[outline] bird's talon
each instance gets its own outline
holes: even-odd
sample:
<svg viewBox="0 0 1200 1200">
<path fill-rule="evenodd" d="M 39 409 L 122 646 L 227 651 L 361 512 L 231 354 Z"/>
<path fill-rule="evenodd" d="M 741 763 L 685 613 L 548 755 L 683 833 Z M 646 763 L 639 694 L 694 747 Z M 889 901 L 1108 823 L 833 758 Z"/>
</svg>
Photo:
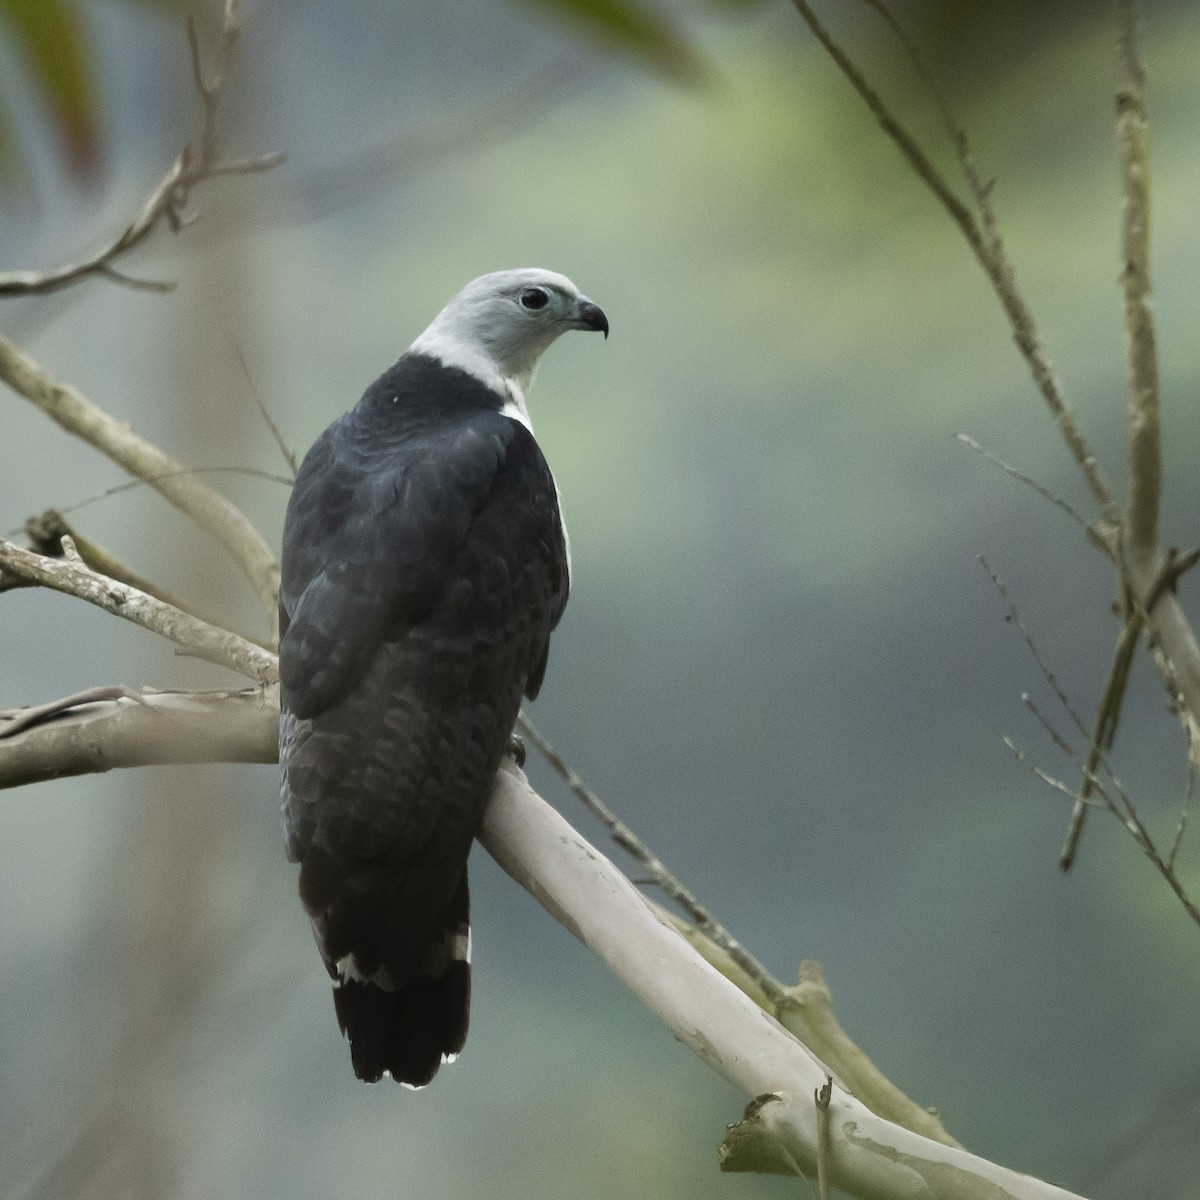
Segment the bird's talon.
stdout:
<svg viewBox="0 0 1200 1200">
<path fill-rule="evenodd" d="M 511 736 L 508 749 L 508 754 L 514 761 L 518 768 L 523 769 L 526 761 L 527 751 L 524 741 L 518 734 L 514 733 Z"/>
</svg>

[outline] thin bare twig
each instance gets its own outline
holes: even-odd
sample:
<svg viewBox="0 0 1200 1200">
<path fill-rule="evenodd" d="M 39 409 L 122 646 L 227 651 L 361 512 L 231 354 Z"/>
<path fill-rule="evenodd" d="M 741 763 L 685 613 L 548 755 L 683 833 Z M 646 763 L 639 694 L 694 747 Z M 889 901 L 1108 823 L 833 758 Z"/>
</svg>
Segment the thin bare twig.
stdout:
<svg viewBox="0 0 1200 1200">
<path fill-rule="evenodd" d="M 1121 793 L 1126 807 L 1125 824 L 1133 835 L 1135 841 L 1171 888 L 1189 916 L 1197 926 L 1200 926 L 1200 909 L 1188 894 L 1174 869 L 1164 860 L 1135 808 L 1124 793 Z"/>
<path fill-rule="evenodd" d="M 1174 872 L 1176 860 L 1187 826 L 1190 807 L 1194 792 L 1197 769 L 1194 762 L 1189 761 L 1187 783 L 1184 799 L 1181 808 L 1180 816 L 1167 859 L 1167 867 Z"/>
<path fill-rule="evenodd" d="M 1022 701 L 1051 737 L 1056 746 L 1064 751 L 1072 763 L 1083 772 L 1084 777 L 1091 785 L 1087 796 L 1083 802 L 1089 806 L 1107 809 L 1135 835 L 1139 835 L 1140 820 L 1130 819 L 1136 816 L 1136 809 L 1106 757 L 1101 753 L 1098 757 L 1098 765 L 1102 767 L 1109 778 L 1109 785 L 1104 784 L 1097 774 L 1089 774 L 1086 766 L 1081 766 L 1079 758 L 1072 749 L 1066 746 L 1047 717 L 1043 713 L 1027 693 L 1022 695 Z M 1034 768 L 1035 773 L 1053 786 L 1078 800 L 1080 796 L 1079 791 L 1074 793 L 1065 785 Z M 1099 796 L 1102 804 L 1090 798 L 1092 792 Z M 1112 797 L 1115 791 L 1120 803 Z"/>
<path fill-rule="evenodd" d="M 775 1005 L 787 1003 L 787 989 L 721 925 L 690 889 L 683 884 L 648 847 L 588 786 L 522 712 L 518 718 L 518 727 L 533 744 L 581 802 L 604 825 L 615 842 L 631 855 L 662 892 L 681 907 L 699 930 L 720 947 L 747 973 Z"/>
<path fill-rule="evenodd" d="M 240 342 L 230 328 L 226 325 L 226 332 L 233 346 L 242 372 L 259 412 L 278 447 L 294 481 L 298 473 L 299 467 L 297 457 L 289 447 L 272 416 L 253 379 Z"/>
<path fill-rule="evenodd" d="M 1076 799 L 1077 793 L 1063 781 L 1051 775 L 1032 760 L 1011 738 L 1006 735 L 1002 739 L 1003 743 L 1012 754 L 1016 761 L 1041 781 L 1072 800 Z M 1101 806 L 1099 801 L 1089 799 L 1087 803 L 1096 806 Z"/>
<path fill-rule="evenodd" d="M 816 1148 L 817 1179 L 819 1200 L 828 1200 L 829 1192 L 828 1176 L 829 1172 L 828 1158 L 829 1154 L 829 1110 L 832 1096 L 833 1084 L 832 1077 L 827 1075 L 824 1084 L 813 1093 L 817 1114 Z"/>
<path fill-rule="evenodd" d="M 1088 727 L 1076 711 L 1055 675 L 1043 658 L 1029 630 L 1025 625 L 1006 585 L 985 556 L 981 554 L 976 557 L 987 573 L 1007 606 L 1006 620 L 1018 630 L 1039 670 L 1078 730 L 1085 738 L 1089 736 Z"/>
<path fill-rule="evenodd" d="M 912 168 L 952 217 L 987 275 L 1007 317 L 1016 342 L 1068 448 L 1084 476 L 1108 523 L 1115 525 L 1121 516 L 1093 455 L 1067 403 L 1060 382 L 1041 343 L 1033 316 L 1016 284 L 1014 271 L 995 230 L 990 213 L 989 187 L 978 180 L 972 165 L 968 172 L 975 200 L 983 203 L 983 225 L 951 187 L 906 127 L 897 119 L 805 0 L 793 0 L 794 7 Z M 956 145 L 965 169 L 970 162 L 962 132 L 953 121 Z"/>
<path fill-rule="evenodd" d="M 161 293 L 166 293 L 174 290 L 176 285 L 173 281 L 151 280 L 133 276 L 117 269 L 108 264 L 103 264 L 96 268 L 95 273 L 132 289 Z"/>
<path fill-rule="evenodd" d="M 1031 476 L 1026 474 L 979 444 L 969 433 L 954 433 L 955 439 L 970 448 L 1000 469 L 1029 486 L 1042 497 L 1087 529 L 1087 523 L 1077 510 L 1072 508 L 1061 496 L 1057 496 Z M 1108 552 L 1108 547 L 1100 540 L 1097 544 Z M 863 0 L 865 5 L 871 0 Z"/>
<path fill-rule="evenodd" d="M 676 928 L 711 963 L 811 1049 L 837 1075 L 841 1085 L 873 1111 L 919 1134 L 952 1147 L 961 1145 L 945 1129 L 938 1117 L 919 1105 L 882 1074 L 868 1056 L 851 1040 L 833 1014 L 831 994 L 817 963 L 802 962 L 796 987 L 787 988 L 717 922 L 692 893 L 587 785 L 522 712 L 517 726 L 591 813 L 603 823 L 616 843 L 632 855 L 647 874 L 642 881 L 656 886 L 686 912 L 692 923 L 647 900 L 656 911 Z"/>
<path fill-rule="evenodd" d="M 146 240 L 159 225 L 165 222 L 177 234 L 196 220 L 186 209 L 192 190 L 204 181 L 219 176 L 257 172 L 277 166 L 285 159 L 281 153 L 243 160 L 218 160 L 216 142 L 218 97 L 223 74 L 233 52 L 239 32 L 238 0 L 226 0 L 221 32 L 207 70 L 203 66 L 193 23 L 189 20 L 188 33 L 193 75 L 203 106 L 202 125 L 194 144 L 186 144 L 134 219 L 120 234 L 89 256 L 51 269 L 0 273 L 0 298 L 51 293 L 93 276 L 143 290 L 166 291 L 173 289 L 174 283 L 136 279 L 112 266 L 115 260 Z"/>
<path fill-rule="evenodd" d="M 69 504 L 59 506 L 54 510 L 60 514 L 71 513 L 117 495 L 146 486 L 150 486 L 162 479 L 182 476 L 212 474 L 237 474 L 277 483 L 290 488 L 295 483 L 292 479 L 257 468 L 238 466 L 217 467 L 188 467 L 147 479 L 135 479 L 114 485 Z M 8 541 L 25 531 L 26 525 L 20 525 L 0 535 Z"/>
<path fill-rule="evenodd" d="M 964 433 L 957 433 L 956 439 L 973 450 L 1011 476 L 1024 483 L 1053 504 L 1086 529 L 1088 524 L 1081 514 L 1068 503 L 1031 477 L 987 450 L 976 439 Z M 1108 546 L 1102 539 L 1096 538 L 1096 544 L 1110 554 Z"/>
<path fill-rule="evenodd" d="M 884 0 L 861 0 L 878 13 L 887 25 L 903 50 L 933 101 L 948 137 L 956 152 L 962 171 L 975 202 L 985 243 L 994 255 L 1003 255 L 1003 248 L 991 199 L 995 180 L 983 180 L 978 172 L 965 129 L 959 124 L 935 77 L 904 28 Z"/>
<path fill-rule="evenodd" d="M 1179 577 L 1200 560 L 1200 549 L 1181 556 L 1174 549 L 1167 555 L 1141 603 L 1131 589 L 1126 591 L 1126 616 L 1115 648 L 1109 673 L 1099 704 L 1079 797 L 1072 811 L 1059 862 L 1060 869 L 1066 872 L 1072 869 L 1077 854 L 1086 818 L 1085 802 L 1092 787 L 1091 781 L 1103 751 L 1110 751 L 1114 744 L 1123 701 L 1139 639 L 1155 607 L 1166 592 L 1173 589 Z M 1162 669 L 1169 674 L 1171 670 L 1169 664 Z M 1172 695 L 1178 694 L 1178 688 L 1172 688 Z"/>
<path fill-rule="evenodd" d="M 1085 803 L 1092 787 L 1092 780 L 1102 751 L 1111 750 L 1114 743 L 1122 705 L 1143 623 L 1136 611 L 1131 611 L 1122 626 L 1113 655 L 1109 673 L 1099 704 L 1087 760 L 1084 766 L 1080 794 L 1072 811 L 1058 865 L 1063 872 L 1071 871 L 1077 854 L 1086 818 Z"/>
<path fill-rule="evenodd" d="M 84 600 L 110 613 L 155 632 L 205 659 L 265 684 L 278 679 L 278 663 L 275 655 L 227 630 L 214 626 L 132 587 L 97 573 L 81 563 L 47 558 L 8 542 L 0 541 L 0 571 Z"/>
<path fill-rule="evenodd" d="M 1096 753 L 1096 762 L 1109 776 L 1117 799 L 1091 770 L 1091 753 L 1095 753 L 1095 745 L 1090 752 L 1088 764 L 1081 763 L 1069 746 L 1026 693 L 1021 699 L 1046 730 L 1057 747 L 1065 752 L 1082 772 L 1085 784 L 1091 784 L 1086 794 L 1081 790 L 1076 792 L 1029 760 L 1009 737 L 1003 739 L 1006 746 L 1020 763 L 1051 787 L 1070 798 L 1078 805 L 1096 805 L 1089 797 L 1092 790 L 1104 800 L 1104 805 L 1122 824 L 1174 893 L 1191 919 L 1200 927 L 1200 909 L 1187 892 L 1174 869 L 1173 854 L 1164 859 L 1131 799 L 1116 776 L 1103 753 Z M 1056 683 L 1052 683 L 1057 695 L 1077 725 L 1081 723 Z M 1054 676 L 1043 668 L 1050 680 Z"/>
<path fill-rule="evenodd" d="M 1028 692 L 1023 692 L 1021 696 L 1021 701 L 1035 716 L 1043 726 L 1053 745 L 1057 748 L 1073 762 L 1078 759 L 1074 748 L 1042 712 Z"/>
<path fill-rule="evenodd" d="M 1192 921 L 1200 927 L 1200 909 L 1185 889 L 1175 870 L 1173 861 L 1164 859 L 1131 800 L 1114 776 L 1113 782 L 1119 801 L 1114 800 L 1108 789 L 1093 776 L 1093 790 L 1104 800 L 1104 805 L 1120 822 L 1171 889 Z M 1017 748 L 1010 738 L 1005 737 L 1004 742 L 1019 762 L 1045 783 L 1073 799 L 1079 798 L 1062 781 L 1054 778 L 1031 762 L 1025 754 Z M 1085 802 L 1094 807 L 1096 802 L 1089 799 Z"/>
<path fill-rule="evenodd" d="M 1079 768 L 1084 782 L 1078 793 L 1030 762 L 1009 738 L 1003 740 L 1019 761 L 1049 785 L 1071 798 L 1080 807 L 1087 807 L 1092 790 L 1102 797 L 1106 806 L 1122 823 L 1171 888 L 1192 920 L 1200 926 L 1200 910 L 1184 889 L 1171 863 L 1162 856 L 1103 752 L 1102 742 L 1094 739 L 1053 672 L 1043 658 L 1001 579 L 982 554 L 979 559 L 1008 606 L 1007 620 L 1018 629 L 1039 669 L 1079 732 L 1089 740 L 1089 755 L 1086 763 L 1079 762 L 1069 745 L 1043 716 L 1027 695 L 1022 699 L 1047 730 L 1055 745 L 1069 755 Z M 1172 569 L 1160 572 L 1157 582 L 1149 588 L 1149 595 L 1157 602 L 1171 587 Z M 1103 769 L 1111 780 L 1118 799 L 1113 799 L 1096 774 L 1097 768 Z"/>
</svg>

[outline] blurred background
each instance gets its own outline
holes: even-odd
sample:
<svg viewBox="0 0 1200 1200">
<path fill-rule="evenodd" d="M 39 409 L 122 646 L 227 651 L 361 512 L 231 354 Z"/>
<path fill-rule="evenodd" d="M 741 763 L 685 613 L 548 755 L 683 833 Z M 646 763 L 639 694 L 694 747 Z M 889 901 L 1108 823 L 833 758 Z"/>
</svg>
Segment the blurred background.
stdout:
<svg viewBox="0 0 1200 1200">
<path fill-rule="evenodd" d="M 0 329 L 108 410 L 191 465 L 287 472 L 255 403 L 259 397 L 298 453 L 394 359 L 465 280 L 497 268 L 535 264 L 564 272 L 607 310 L 613 337 L 564 339 L 544 361 L 530 407 L 564 497 L 576 563 L 574 592 L 533 717 L 579 771 L 780 979 L 818 958 L 850 1036 L 973 1151 L 1095 1197 L 1200 1197 L 1200 933 L 1115 820 L 1094 815 L 1072 876 L 1056 870 L 1067 804 L 1017 765 L 1000 741 L 1006 733 L 1055 774 L 1072 775 L 1019 699 L 1047 692 L 976 556 L 986 552 L 1079 709 L 1093 713 L 1116 634 L 1112 570 L 1063 514 L 953 439 L 964 430 L 1091 515 L 1087 497 L 968 249 L 785 2 L 644 4 L 658 22 L 620 25 L 621 5 L 418 0 L 245 0 L 242 43 L 222 96 L 222 149 L 234 157 L 284 149 L 289 161 L 270 176 L 219 181 L 196 194 L 200 222 L 176 239 L 164 231 L 122 269 L 179 284 L 165 297 L 98 282 L 0 306 Z M 281 843 L 273 768 L 209 767 L 127 772 L 40 785 L 0 796 L 0 1197 L 179 1196 L 785 1197 L 796 1180 L 719 1175 L 713 1150 L 745 1099 L 695 1059 L 481 852 L 473 857 L 475 1004 L 467 1052 L 424 1093 L 356 1082 Z M 1108 478 L 1123 488 L 1125 371 L 1117 267 L 1118 182 L 1111 129 L 1114 25 L 1107 4 L 913 2 L 895 6 L 971 132 L 1020 280 Z M 180 4 L 0 3 L 4 183 L 0 267 L 47 267 L 92 248 L 127 223 L 199 122 Z M 1156 307 L 1163 365 L 1166 543 L 1195 545 L 1200 502 L 1197 327 L 1200 9 L 1158 1 L 1145 4 L 1154 158 Z M 30 589 L 0 597 L 0 706 L 40 702 L 98 683 L 223 686 L 230 678 L 77 601 Z M 136 488 L 77 509 L 70 519 L 130 565 L 259 634 L 252 593 L 215 547 L 156 496 Z M 119 471 L 7 391 L 0 398 L 0 525 L 14 537 L 29 514 L 78 502 L 122 481 Z M 1117 745 L 1119 770 L 1157 836 L 1169 843 L 1186 787 L 1184 743 L 1157 676 L 1140 657 Z M 876 14 L 863 5 L 824 4 L 839 37 L 952 170 L 928 97 Z M 211 475 L 278 544 L 287 487 L 228 471 Z M 531 754 L 534 785 L 602 847 L 604 834 Z M 1200 891 L 1195 836 L 1180 873 Z M 205 42 L 215 33 L 215 5 L 197 5 Z M 1190 577 L 1180 590 L 1195 619 L 1200 599 Z"/>
</svg>

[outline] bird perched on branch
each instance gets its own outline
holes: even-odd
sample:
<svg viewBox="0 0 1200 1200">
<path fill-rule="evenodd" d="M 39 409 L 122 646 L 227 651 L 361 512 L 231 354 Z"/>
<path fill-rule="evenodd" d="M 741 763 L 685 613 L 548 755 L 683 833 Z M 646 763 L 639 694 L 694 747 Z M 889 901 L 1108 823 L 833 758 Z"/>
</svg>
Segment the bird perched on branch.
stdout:
<svg viewBox="0 0 1200 1200">
<path fill-rule="evenodd" d="M 609 331 L 605 313 L 563 276 L 535 268 L 485 274 L 460 291 L 413 344 L 309 450 L 295 482 L 284 527 L 280 600 L 281 790 L 287 853 L 300 867 L 299 890 L 333 986 L 336 1011 L 358 1078 L 424 1085 L 463 1048 L 469 1021 L 470 946 L 467 856 L 498 768 L 510 745 L 522 697 L 536 698 L 546 669 L 549 640 L 568 600 L 571 561 L 554 478 L 534 438 L 525 400 L 539 357 L 567 329 Z"/>
</svg>

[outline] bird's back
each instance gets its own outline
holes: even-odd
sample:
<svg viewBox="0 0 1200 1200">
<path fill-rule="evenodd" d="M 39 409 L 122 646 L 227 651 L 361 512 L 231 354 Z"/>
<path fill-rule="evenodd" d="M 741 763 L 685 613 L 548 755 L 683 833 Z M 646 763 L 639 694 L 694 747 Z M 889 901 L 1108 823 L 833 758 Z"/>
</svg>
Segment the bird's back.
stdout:
<svg viewBox="0 0 1200 1200">
<path fill-rule="evenodd" d="M 529 430 L 499 411 L 496 394 L 466 373 L 408 354 L 314 444 L 299 473 L 285 525 L 281 598 L 282 794 L 288 854 L 301 864 L 300 892 L 334 985 L 338 1012 L 360 1078 L 377 1079 L 385 1071 L 413 1085 L 428 1082 L 442 1060 L 460 1050 L 466 1033 L 469 986 L 466 858 L 524 694 L 537 693 L 550 639 L 567 599 L 566 552 L 553 478 Z"/>
</svg>

